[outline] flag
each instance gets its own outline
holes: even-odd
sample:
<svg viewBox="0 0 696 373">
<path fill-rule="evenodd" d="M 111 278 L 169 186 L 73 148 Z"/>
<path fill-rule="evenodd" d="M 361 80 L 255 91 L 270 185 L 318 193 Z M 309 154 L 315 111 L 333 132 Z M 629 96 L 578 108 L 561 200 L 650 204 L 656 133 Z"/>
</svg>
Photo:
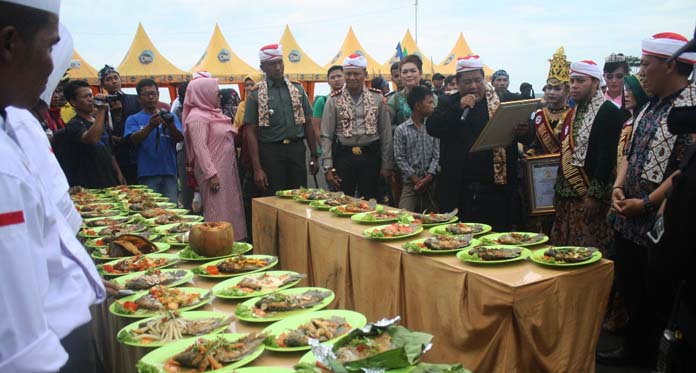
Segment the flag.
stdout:
<svg viewBox="0 0 696 373">
<path fill-rule="evenodd" d="M 403 60 L 404 54 L 401 47 L 401 43 L 399 42 L 396 47 L 396 57 L 400 58 L 399 59 L 399 61 Z"/>
</svg>

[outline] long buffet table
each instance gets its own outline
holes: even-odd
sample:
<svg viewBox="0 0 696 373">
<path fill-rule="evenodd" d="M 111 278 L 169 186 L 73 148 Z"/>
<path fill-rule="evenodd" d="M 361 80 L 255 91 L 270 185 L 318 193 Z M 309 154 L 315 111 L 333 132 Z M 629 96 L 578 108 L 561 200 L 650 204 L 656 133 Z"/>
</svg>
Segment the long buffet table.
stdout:
<svg viewBox="0 0 696 373">
<path fill-rule="evenodd" d="M 464 264 L 454 256 L 427 256 L 405 252 L 400 246 L 414 237 L 388 242 L 377 242 L 362 237 L 362 232 L 367 226 L 354 223 L 350 219 L 332 216 L 329 212 L 312 210 L 309 206 L 286 199 L 268 197 L 253 200 L 254 253 L 280 255 L 280 268 L 308 274 L 303 285 L 328 287 L 336 293 L 335 308 L 353 309 L 366 315 L 369 321 L 400 315 L 405 327 L 434 334 L 433 347 L 424 360 L 432 362 L 459 363 L 476 372 L 593 372 L 595 368 L 595 351 L 613 277 L 613 262 L 603 259 L 597 263 L 572 269 L 547 268 L 528 261 L 505 265 L 484 266 Z M 283 365 L 282 357 L 266 355 L 257 364 L 271 363 Z M 427 230 L 418 237 L 428 236 Z"/>
</svg>

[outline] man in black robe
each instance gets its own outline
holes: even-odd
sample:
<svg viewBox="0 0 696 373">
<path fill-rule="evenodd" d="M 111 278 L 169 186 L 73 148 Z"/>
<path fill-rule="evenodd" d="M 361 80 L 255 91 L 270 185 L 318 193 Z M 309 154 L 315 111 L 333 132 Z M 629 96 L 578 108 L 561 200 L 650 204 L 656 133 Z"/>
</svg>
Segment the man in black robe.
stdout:
<svg viewBox="0 0 696 373">
<path fill-rule="evenodd" d="M 440 164 L 441 170 L 438 195 L 441 211 L 450 211 L 458 207 L 461 221 L 478 222 L 492 225 L 496 231 L 507 231 L 520 222 L 521 210 L 516 176 L 517 172 L 518 151 L 516 142 L 504 148 L 471 153 L 469 151 L 501 101 L 491 86 L 486 84 L 483 69 L 483 63 L 477 55 L 460 58 L 457 62 L 457 92 L 442 96 L 435 111 L 426 123 L 427 132 L 432 136 L 440 139 Z"/>
</svg>

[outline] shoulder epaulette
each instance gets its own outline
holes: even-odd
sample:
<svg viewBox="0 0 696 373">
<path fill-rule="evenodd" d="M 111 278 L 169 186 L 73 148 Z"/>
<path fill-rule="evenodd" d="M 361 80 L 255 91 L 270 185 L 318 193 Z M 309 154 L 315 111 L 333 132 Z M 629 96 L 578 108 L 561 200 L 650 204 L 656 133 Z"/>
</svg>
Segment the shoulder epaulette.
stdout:
<svg viewBox="0 0 696 373">
<path fill-rule="evenodd" d="M 293 84 L 302 85 L 302 83 L 298 81 L 295 81 L 291 80 L 290 82 Z"/>
<path fill-rule="evenodd" d="M 342 89 L 340 89 L 335 91 L 334 91 L 330 93 L 330 97 L 334 97 L 342 94 Z"/>
<path fill-rule="evenodd" d="M 369 90 L 373 92 L 378 93 L 381 95 L 383 95 L 383 91 L 375 88 L 370 87 L 369 89 L 368 87 Z"/>
</svg>

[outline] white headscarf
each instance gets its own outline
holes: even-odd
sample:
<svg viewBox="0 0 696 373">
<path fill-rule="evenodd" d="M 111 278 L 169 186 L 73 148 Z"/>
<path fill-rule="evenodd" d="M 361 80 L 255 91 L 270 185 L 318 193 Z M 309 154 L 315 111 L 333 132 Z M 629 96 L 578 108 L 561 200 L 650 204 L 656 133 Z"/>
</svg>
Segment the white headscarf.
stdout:
<svg viewBox="0 0 696 373">
<path fill-rule="evenodd" d="M 61 23 L 59 26 L 59 32 L 60 40 L 53 48 L 51 54 L 53 65 L 53 70 L 48 78 L 44 92 L 41 94 L 40 99 L 50 106 L 52 96 L 61 79 L 69 67 L 71 62 L 73 51 L 73 41 L 70 33 L 66 27 Z"/>
</svg>

